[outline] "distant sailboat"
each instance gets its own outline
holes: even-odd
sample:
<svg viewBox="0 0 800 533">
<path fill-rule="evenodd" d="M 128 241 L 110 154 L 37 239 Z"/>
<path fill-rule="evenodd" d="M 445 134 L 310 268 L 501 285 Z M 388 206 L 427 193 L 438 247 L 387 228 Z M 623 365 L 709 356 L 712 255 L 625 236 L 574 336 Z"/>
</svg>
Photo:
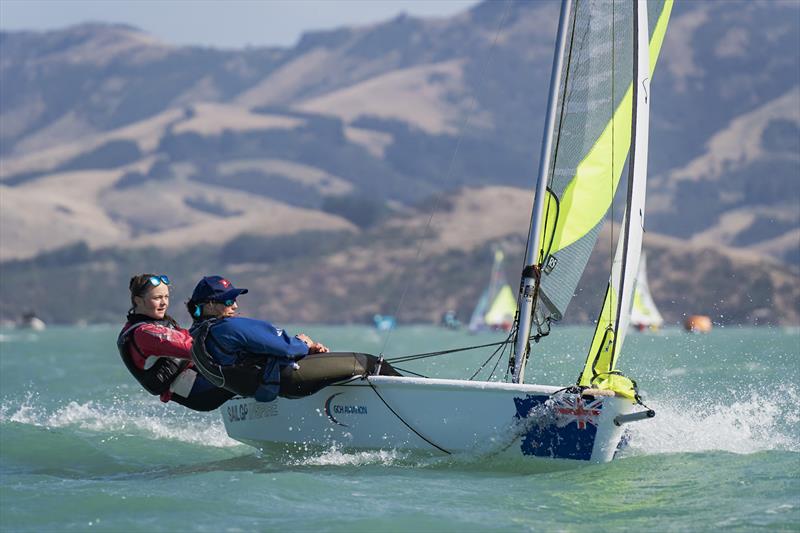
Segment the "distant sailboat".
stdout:
<svg viewBox="0 0 800 533">
<path fill-rule="evenodd" d="M 631 314 L 630 324 L 641 332 L 648 328 L 653 331 L 659 330 L 663 324 L 664 320 L 657 308 L 650 292 L 647 275 L 646 260 L 646 256 L 643 251 L 640 261 L 639 269 L 633 299 Z"/>
<path fill-rule="evenodd" d="M 490 277 L 489 284 L 483 293 L 471 316 L 468 328 L 470 332 L 495 330 L 510 331 L 513 324 L 517 308 L 516 298 L 502 270 L 504 255 L 502 251 L 496 250 L 494 254 L 494 260 Z"/>
<path fill-rule="evenodd" d="M 46 325 L 44 321 L 40 318 L 33 312 L 26 312 L 22 317 L 19 323 L 18 327 L 21 329 L 30 329 L 36 331 L 42 331 L 46 329 Z"/>
</svg>

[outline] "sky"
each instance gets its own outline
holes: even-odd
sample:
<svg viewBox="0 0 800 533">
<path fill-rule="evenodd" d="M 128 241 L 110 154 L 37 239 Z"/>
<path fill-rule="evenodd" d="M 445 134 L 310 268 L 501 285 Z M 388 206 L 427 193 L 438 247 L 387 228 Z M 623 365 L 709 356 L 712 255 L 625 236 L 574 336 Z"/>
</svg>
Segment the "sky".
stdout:
<svg viewBox="0 0 800 533">
<path fill-rule="evenodd" d="M 293 46 L 304 31 L 368 24 L 388 20 L 402 13 L 420 17 L 450 16 L 465 11 L 476 4 L 479 0 L 0 0 L 0 30 L 45 30 L 61 28 L 88 21 L 123 23 L 137 27 L 171 44 L 210 46 L 224 48 L 241 48 L 247 46 Z"/>
</svg>

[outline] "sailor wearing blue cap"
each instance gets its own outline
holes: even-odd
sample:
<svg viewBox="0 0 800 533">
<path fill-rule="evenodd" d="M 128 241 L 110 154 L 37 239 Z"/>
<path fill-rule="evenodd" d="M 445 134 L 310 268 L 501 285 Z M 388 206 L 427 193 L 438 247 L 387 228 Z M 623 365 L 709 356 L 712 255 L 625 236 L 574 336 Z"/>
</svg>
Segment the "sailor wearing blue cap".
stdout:
<svg viewBox="0 0 800 533">
<path fill-rule="evenodd" d="M 219 276 L 208 276 L 201 279 L 196 286 L 187 307 L 195 322 L 190 329 L 195 340 L 194 359 L 201 372 L 219 385 L 244 396 L 253 396 L 260 401 L 271 401 L 277 397 L 280 389 L 280 373 L 283 368 L 290 367 L 308 354 L 327 353 L 329 349 L 322 344 L 314 341 L 304 334 L 294 336 L 266 321 L 237 316 L 238 306 L 236 299 L 241 295 L 248 293 L 248 289 L 237 288 L 226 278 Z"/>
<path fill-rule="evenodd" d="M 199 281 L 187 306 L 195 321 L 190 330 L 194 339 L 192 357 L 198 370 L 212 383 L 241 396 L 254 397 L 257 401 L 268 402 L 278 397 L 297 398 L 314 394 L 328 385 L 374 374 L 401 376 L 391 365 L 370 354 L 347 352 L 330 353 L 327 347 L 303 334 L 292 336 L 269 322 L 236 316 L 238 308 L 236 298 L 249 291 L 235 287 L 228 280 L 219 276 L 208 276 Z"/>
</svg>

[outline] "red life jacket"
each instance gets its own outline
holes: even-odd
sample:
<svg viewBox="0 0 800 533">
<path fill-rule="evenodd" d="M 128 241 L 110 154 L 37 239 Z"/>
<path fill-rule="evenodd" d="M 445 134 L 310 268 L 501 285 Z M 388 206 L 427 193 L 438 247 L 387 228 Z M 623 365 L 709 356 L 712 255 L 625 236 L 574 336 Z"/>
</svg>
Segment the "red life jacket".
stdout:
<svg viewBox="0 0 800 533">
<path fill-rule="evenodd" d="M 168 320 L 143 319 L 140 315 L 134 318 L 141 320 L 131 324 L 120 333 L 117 340 L 117 345 L 120 355 L 128 370 L 147 391 L 154 395 L 163 395 L 169 392 L 169 387 L 179 374 L 192 363 L 188 360 L 182 360 L 170 357 L 159 357 L 153 365 L 147 369 L 139 368 L 135 363 L 131 354 L 134 350 L 144 361 L 148 358 L 136 344 L 133 333 L 138 328 L 145 324 L 151 323 L 173 328 L 174 324 Z M 168 401 L 170 397 L 162 398 L 163 401 Z"/>
</svg>

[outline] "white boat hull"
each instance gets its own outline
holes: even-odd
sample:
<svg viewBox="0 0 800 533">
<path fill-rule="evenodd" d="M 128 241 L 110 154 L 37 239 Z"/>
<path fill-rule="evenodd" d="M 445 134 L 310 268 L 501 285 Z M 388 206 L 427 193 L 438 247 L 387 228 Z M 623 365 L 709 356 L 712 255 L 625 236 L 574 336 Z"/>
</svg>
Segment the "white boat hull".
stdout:
<svg viewBox="0 0 800 533">
<path fill-rule="evenodd" d="M 280 398 L 270 403 L 260 403 L 251 398 L 237 398 L 229 401 L 220 408 L 226 429 L 231 438 L 259 448 L 275 443 L 334 446 L 344 449 L 388 449 L 428 451 L 433 453 L 507 455 L 532 459 L 604 462 L 612 460 L 624 431 L 614 423 L 614 417 L 633 411 L 631 401 L 615 397 L 582 397 L 562 392 L 556 387 L 548 386 L 403 377 L 373 376 L 340 385 L 330 386 L 313 395 L 299 399 Z"/>
</svg>

